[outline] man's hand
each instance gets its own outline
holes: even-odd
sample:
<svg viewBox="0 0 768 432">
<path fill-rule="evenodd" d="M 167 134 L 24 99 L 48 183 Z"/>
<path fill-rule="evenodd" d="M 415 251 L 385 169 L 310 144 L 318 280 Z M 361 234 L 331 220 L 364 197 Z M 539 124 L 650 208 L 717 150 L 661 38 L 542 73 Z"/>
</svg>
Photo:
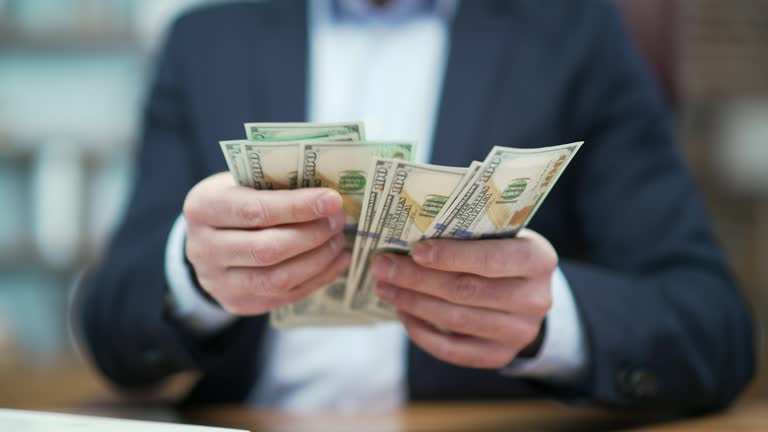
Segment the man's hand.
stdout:
<svg viewBox="0 0 768 432">
<path fill-rule="evenodd" d="M 429 240 L 420 242 L 414 247 L 411 257 L 388 254 L 377 257 L 374 261 L 372 271 L 378 280 L 377 291 L 382 300 L 398 308 L 400 317 L 412 340 L 423 349 L 441 360 L 463 366 L 482 368 L 500 368 L 506 366 L 529 344 L 537 337 L 542 322 L 551 306 L 551 278 L 558 260 L 555 250 L 545 238 L 531 230 L 523 230 L 517 238 L 479 241 L 445 240 Z M 450 330 L 445 332 L 435 327 Z"/>
<path fill-rule="evenodd" d="M 220 173 L 207 178 L 194 187 L 186 197 L 183 213 L 187 223 L 186 255 L 193 265 L 201 286 L 229 312 L 238 315 L 256 315 L 297 301 L 336 279 L 349 265 L 349 254 L 343 250 L 344 240 L 342 232 L 345 221 L 340 194 L 330 189 L 318 188 L 278 191 L 262 191 L 236 186 L 229 173 Z"/>
</svg>

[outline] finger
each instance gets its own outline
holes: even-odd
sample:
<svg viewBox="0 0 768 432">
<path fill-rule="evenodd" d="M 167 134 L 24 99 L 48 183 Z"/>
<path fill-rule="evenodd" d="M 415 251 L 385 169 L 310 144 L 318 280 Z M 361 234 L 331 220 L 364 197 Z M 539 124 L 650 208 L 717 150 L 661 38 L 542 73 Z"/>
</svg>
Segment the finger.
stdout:
<svg viewBox="0 0 768 432">
<path fill-rule="evenodd" d="M 192 262 L 200 262 L 208 259 L 220 265 L 228 267 L 261 267 L 274 265 L 318 247 L 327 241 L 334 235 L 342 231 L 346 217 L 344 213 L 339 212 L 327 218 L 300 224 L 285 225 L 261 230 L 209 230 L 203 241 L 198 242 L 199 246 L 190 246 L 187 251 L 195 258 Z"/>
<path fill-rule="evenodd" d="M 394 306 L 399 310 L 456 333 L 473 336 L 496 341 L 515 346 L 523 346 L 538 335 L 538 328 L 531 318 L 529 325 L 528 319 L 511 314 L 498 311 L 453 304 L 440 299 L 397 287 L 383 282 L 378 282 L 376 289 L 381 300 Z"/>
<path fill-rule="evenodd" d="M 216 189 L 212 187 L 186 200 L 184 207 L 184 215 L 188 223 L 214 226 L 218 228 L 260 228 L 311 221 L 333 215 L 341 210 L 342 203 L 340 194 L 332 189 L 322 188 L 308 188 L 292 190 L 254 190 L 237 186 Z"/>
<path fill-rule="evenodd" d="M 307 280 L 290 291 L 287 303 L 294 303 L 300 300 L 319 289 L 330 284 L 340 277 L 344 272 L 348 270 L 351 260 L 351 254 L 347 252 L 342 252 L 338 257 L 334 259 L 331 265 L 316 276 Z"/>
<path fill-rule="evenodd" d="M 246 267 L 237 267 L 228 269 L 225 276 L 231 289 L 238 293 L 268 296 L 281 296 L 319 274 L 331 265 L 341 252 L 345 242 L 343 234 L 338 234 L 322 246 L 274 266 L 262 268 Z"/>
<path fill-rule="evenodd" d="M 400 287 L 445 300 L 452 303 L 503 311 L 512 312 L 519 310 L 529 312 L 531 307 L 538 312 L 542 310 L 546 313 L 550 306 L 549 291 L 544 288 L 545 292 L 540 295 L 531 292 L 527 285 L 528 280 L 521 278 L 489 278 L 467 273 L 456 273 L 430 269 L 417 264 L 409 257 L 392 254 L 383 254 L 373 259 L 372 272 L 377 279 Z"/>
<path fill-rule="evenodd" d="M 514 239 L 493 239 L 474 241 L 441 239 L 420 242 L 415 245 L 412 252 L 413 259 L 422 266 L 446 271 L 470 273 L 488 277 L 525 277 L 553 272 L 557 265 L 557 255 L 547 240 L 530 230 L 524 230 Z"/>
<path fill-rule="evenodd" d="M 406 313 L 398 313 L 411 339 L 414 343 L 440 360 L 461 366 L 479 368 L 496 369 L 507 366 L 513 359 L 516 354 L 515 351 L 498 343 L 469 336 L 445 333 L 424 321 Z"/>
<path fill-rule="evenodd" d="M 236 295 L 223 296 L 219 301 L 224 309 L 233 314 L 246 316 L 262 314 L 283 306 L 297 302 L 337 279 L 348 268 L 351 257 L 349 253 L 343 251 L 332 263 L 329 267 L 323 270 L 318 274 L 281 296 L 262 296 L 241 292 Z"/>
</svg>

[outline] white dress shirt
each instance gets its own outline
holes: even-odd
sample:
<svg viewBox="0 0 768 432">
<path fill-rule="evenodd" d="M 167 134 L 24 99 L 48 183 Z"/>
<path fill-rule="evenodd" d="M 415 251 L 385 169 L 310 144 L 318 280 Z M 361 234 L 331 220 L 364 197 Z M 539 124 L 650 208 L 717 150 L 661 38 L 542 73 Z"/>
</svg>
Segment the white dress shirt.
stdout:
<svg viewBox="0 0 768 432">
<path fill-rule="evenodd" d="M 314 0 L 310 2 L 310 40 L 308 82 L 308 121 L 324 122 L 358 119 L 365 121 L 367 136 L 380 140 L 416 139 L 417 144 L 416 159 L 423 162 L 429 160 L 449 45 L 449 28 L 456 1 L 395 0 L 383 10 L 364 0 Z M 370 326 L 303 328 L 279 331 L 268 330 L 262 349 L 265 369 L 259 382 L 255 383 L 250 399 L 253 404 L 293 410 L 374 410 L 394 408 L 406 401 L 407 336 L 401 324 L 392 322 Z M 552 285 L 553 304 L 547 319 L 547 331 L 537 358 L 515 361 L 499 375 L 522 376 L 555 382 L 576 379 L 588 364 L 582 326 L 568 282 L 558 268 L 553 276 Z M 203 333 L 216 331 L 236 319 L 198 294 L 184 262 L 185 221 L 180 216 L 170 233 L 166 254 L 166 277 L 176 300 L 176 317 Z"/>
</svg>

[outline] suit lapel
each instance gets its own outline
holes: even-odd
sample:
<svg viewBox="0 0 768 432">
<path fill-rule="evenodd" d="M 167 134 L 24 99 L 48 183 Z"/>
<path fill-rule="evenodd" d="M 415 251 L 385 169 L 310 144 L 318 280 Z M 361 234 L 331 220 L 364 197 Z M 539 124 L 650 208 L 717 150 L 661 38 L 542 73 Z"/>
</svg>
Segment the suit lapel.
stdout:
<svg viewBox="0 0 768 432">
<path fill-rule="evenodd" d="M 494 10 L 490 1 L 462 1 L 450 29 L 450 48 L 434 140 L 432 162 L 439 164 L 458 166 L 467 166 L 472 159 L 482 159 L 493 144 L 489 141 L 490 137 L 489 122 L 494 105 L 494 90 L 503 72 L 503 60 L 502 49 L 505 45 L 508 23 L 500 13 L 505 11 Z"/>
<path fill-rule="evenodd" d="M 255 103 L 261 105 L 262 109 L 254 110 L 266 114 L 258 121 L 304 121 L 306 114 L 306 93 L 308 46 L 307 11 L 306 2 L 299 0 L 273 0 L 268 3 L 269 12 L 264 15 L 264 20 L 261 24 L 266 27 L 266 31 L 261 32 L 262 36 L 268 40 L 261 44 L 265 52 L 251 54 L 255 57 L 252 66 L 262 71 L 263 81 L 254 83 L 253 99 Z"/>
</svg>

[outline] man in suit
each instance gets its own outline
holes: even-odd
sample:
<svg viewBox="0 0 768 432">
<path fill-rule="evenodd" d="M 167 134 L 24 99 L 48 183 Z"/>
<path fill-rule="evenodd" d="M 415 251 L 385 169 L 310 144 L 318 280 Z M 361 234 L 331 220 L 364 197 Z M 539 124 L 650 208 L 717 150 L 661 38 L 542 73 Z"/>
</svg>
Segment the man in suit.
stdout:
<svg viewBox="0 0 768 432">
<path fill-rule="evenodd" d="M 630 46 L 614 10 L 603 1 L 439 1 L 293 0 L 227 4 L 195 10 L 178 19 L 169 35 L 148 102 L 136 185 L 129 210 L 99 271 L 88 278 L 79 300 L 84 339 L 103 374 L 124 389 L 148 388 L 185 369 L 203 372 L 190 401 L 237 401 L 292 409 L 392 407 L 411 399 L 532 398 L 585 399 L 614 406 L 666 408 L 680 413 L 722 408 L 739 394 L 753 374 L 752 326 L 676 148 L 668 114 L 649 75 Z M 518 238 L 469 242 L 438 240 L 417 244 L 411 256 L 381 256 L 374 264 L 380 298 L 397 306 L 402 322 L 369 327 L 301 329 L 279 333 L 268 328 L 266 314 L 274 308 L 298 300 L 334 278 L 350 264 L 338 235 L 342 225 L 339 194 L 329 190 L 259 191 L 234 186 L 216 141 L 241 135 L 244 121 L 333 121 L 365 119 L 369 135 L 378 139 L 418 138 L 419 160 L 460 167 L 484 156 L 493 145 L 538 147 L 585 139 L 585 145 L 530 225 Z M 426 322 L 450 329 L 441 333 Z"/>
</svg>

